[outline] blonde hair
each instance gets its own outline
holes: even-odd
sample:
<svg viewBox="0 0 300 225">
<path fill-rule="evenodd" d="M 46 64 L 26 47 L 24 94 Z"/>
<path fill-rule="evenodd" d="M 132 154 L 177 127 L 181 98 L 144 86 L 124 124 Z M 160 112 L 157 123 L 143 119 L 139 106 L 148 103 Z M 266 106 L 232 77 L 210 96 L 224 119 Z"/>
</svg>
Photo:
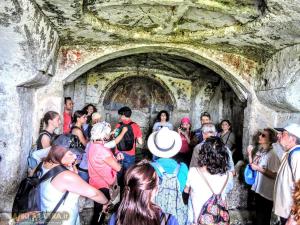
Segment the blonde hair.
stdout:
<svg viewBox="0 0 300 225">
<path fill-rule="evenodd" d="M 101 118 L 101 114 L 97 112 L 94 112 L 92 115 L 92 120 L 100 120 Z"/>
</svg>

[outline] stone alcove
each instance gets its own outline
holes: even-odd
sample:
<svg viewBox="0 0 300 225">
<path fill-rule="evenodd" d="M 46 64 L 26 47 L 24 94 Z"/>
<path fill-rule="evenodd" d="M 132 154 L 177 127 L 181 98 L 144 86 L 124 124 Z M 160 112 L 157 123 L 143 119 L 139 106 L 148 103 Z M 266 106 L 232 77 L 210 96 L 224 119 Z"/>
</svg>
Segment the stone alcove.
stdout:
<svg viewBox="0 0 300 225">
<path fill-rule="evenodd" d="M 124 106 L 129 106 L 133 110 L 132 119 L 137 122 L 141 127 L 145 137 L 151 130 L 153 121 L 160 110 L 166 110 L 171 114 L 171 118 L 175 103 L 171 94 L 169 90 L 157 81 L 148 77 L 136 76 L 131 76 L 129 77 L 117 80 L 112 86 L 107 88 L 103 102 L 103 106 L 105 115 L 105 120 L 109 122 L 114 126 L 118 121 L 118 117 L 117 113 L 118 109 Z"/>
<path fill-rule="evenodd" d="M 123 56 L 101 63 L 65 85 L 64 88 L 64 96 L 70 96 L 74 99 L 75 105 L 75 110 L 81 109 L 85 105 L 89 103 L 95 104 L 105 120 L 109 121 L 113 125 L 118 121 L 117 111 L 121 106 L 126 105 L 130 106 L 133 110 L 132 118 L 139 123 L 143 130 L 144 138 L 151 132 L 151 128 L 156 115 L 160 110 L 165 109 L 171 113 L 170 121 L 177 127 L 182 117 L 187 115 L 191 118 L 193 129 L 197 128 L 201 125 L 199 119 L 201 112 L 206 111 L 210 112 L 214 123 L 217 124 L 223 119 L 228 119 L 233 122 L 233 127 L 237 137 L 238 143 L 241 149 L 242 144 L 243 132 L 244 110 L 246 106 L 246 101 L 241 95 L 237 95 L 235 91 L 231 87 L 221 76 L 207 67 L 185 57 L 170 54 L 152 53 L 141 53 Z"/>
<path fill-rule="evenodd" d="M 152 123 L 158 111 L 162 109 L 168 109 L 171 113 L 171 121 L 176 128 L 179 124 L 180 120 L 183 116 L 188 116 L 191 118 L 193 129 L 200 126 L 199 119 L 201 112 L 206 111 L 210 112 L 214 123 L 217 124 L 223 119 L 229 119 L 233 124 L 233 128 L 237 138 L 239 149 L 242 152 L 242 146 L 244 122 L 244 111 L 247 107 L 247 102 L 240 93 L 239 96 L 227 81 L 237 82 L 228 76 L 222 76 L 216 72 L 209 68 L 188 58 L 176 55 L 149 52 L 145 53 L 132 54 L 114 58 L 101 63 L 85 72 L 64 86 L 64 96 L 70 96 L 74 99 L 75 105 L 75 110 L 80 109 L 88 103 L 95 104 L 105 120 L 109 122 L 114 126 L 118 119 L 117 111 L 121 106 L 126 105 L 130 106 L 133 110 L 132 119 L 140 125 L 143 131 L 144 143 L 146 143 L 146 138 L 152 126 Z M 246 186 L 237 184 L 237 186 L 230 198 L 232 203 L 229 208 L 233 210 L 238 207 L 245 208 L 247 203 Z M 162 93 L 154 95 L 158 101 L 154 101 L 151 94 L 154 88 Z M 146 148 L 146 144 L 141 147 Z"/>
</svg>

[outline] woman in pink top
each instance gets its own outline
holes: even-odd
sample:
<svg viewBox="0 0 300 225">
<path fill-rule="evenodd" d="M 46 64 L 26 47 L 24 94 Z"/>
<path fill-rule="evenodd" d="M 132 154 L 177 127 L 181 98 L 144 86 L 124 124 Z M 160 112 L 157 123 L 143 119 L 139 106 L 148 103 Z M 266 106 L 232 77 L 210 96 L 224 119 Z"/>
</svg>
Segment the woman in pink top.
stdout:
<svg viewBox="0 0 300 225">
<path fill-rule="evenodd" d="M 181 138 L 182 144 L 181 148 L 179 152 L 175 157 L 175 158 L 177 161 L 185 163 L 188 167 L 189 165 L 191 160 L 192 152 L 190 148 L 191 129 L 191 123 L 189 118 L 188 117 L 184 117 L 181 119 L 181 123 L 179 128 L 178 129 L 178 133 L 179 133 Z"/>
<path fill-rule="evenodd" d="M 91 141 L 89 145 L 88 152 L 88 164 L 89 180 L 89 184 L 103 192 L 108 199 L 109 197 L 109 187 L 116 181 L 117 177 L 117 172 L 121 170 L 121 166 L 118 162 L 109 148 L 104 147 L 104 145 L 109 136 L 111 129 L 110 124 L 105 122 L 101 122 L 94 125 L 91 131 Z M 101 224 L 103 221 L 98 222 L 99 214 L 102 210 L 102 206 L 94 201 L 94 213 L 91 224 Z"/>
</svg>

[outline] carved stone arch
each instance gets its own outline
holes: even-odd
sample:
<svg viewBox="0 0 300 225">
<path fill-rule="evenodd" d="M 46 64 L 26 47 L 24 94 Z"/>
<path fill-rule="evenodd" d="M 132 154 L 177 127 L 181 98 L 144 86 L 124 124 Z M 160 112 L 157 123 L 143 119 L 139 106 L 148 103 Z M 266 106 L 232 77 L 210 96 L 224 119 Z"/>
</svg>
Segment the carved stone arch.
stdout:
<svg viewBox="0 0 300 225">
<path fill-rule="evenodd" d="M 144 44 L 143 46 L 133 47 L 127 47 L 127 49 L 118 50 L 114 51 L 104 54 L 102 54 L 81 65 L 63 78 L 64 82 L 68 83 L 73 81 L 84 73 L 98 65 L 112 59 L 135 54 L 146 53 L 157 53 L 174 55 L 182 57 L 198 63 L 207 67 L 218 74 L 226 81 L 236 94 L 241 101 L 244 102 L 247 100 L 252 91 L 251 92 L 250 84 L 241 77 L 237 72 L 232 70 L 229 65 L 224 64 L 217 62 L 213 59 L 199 53 L 186 48 L 180 47 L 173 47 L 161 45 L 145 46 Z"/>
</svg>

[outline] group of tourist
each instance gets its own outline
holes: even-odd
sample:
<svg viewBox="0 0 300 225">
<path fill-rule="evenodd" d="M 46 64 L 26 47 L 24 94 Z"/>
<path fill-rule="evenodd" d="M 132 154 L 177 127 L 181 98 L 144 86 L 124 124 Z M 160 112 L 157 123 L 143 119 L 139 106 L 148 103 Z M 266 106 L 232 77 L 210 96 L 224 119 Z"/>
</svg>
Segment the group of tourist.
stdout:
<svg viewBox="0 0 300 225">
<path fill-rule="evenodd" d="M 299 212 L 291 210 L 293 203 L 292 195 L 293 195 L 296 182 L 300 179 L 300 172 L 299 168 L 300 158 L 300 126 L 297 124 L 291 124 L 283 128 L 265 128 L 256 135 L 255 146 L 249 145 L 247 151 L 250 166 L 256 173 L 255 179 L 250 189 L 255 192 L 255 203 L 256 219 L 255 224 L 261 225 L 270 223 L 272 211 L 280 218 L 280 225 L 294 225 L 299 224 L 295 221 L 299 219 Z M 299 205 L 299 199 L 294 198 L 294 204 Z"/>
<path fill-rule="evenodd" d="M 63 165 L 67 169 L 53 178 L 41 183 L 41 195 L 42 211 L 51 212 L 66 193 L 65 202 L 59 206 L 58 212 L 65 211 L 69 213 L 68 219 L 62 221 L 62 224 L 80 224 L 78 206 L 78 196 L 84 196 L 94 201 L 94 213 L 91 224 L 103 224 L 103 214 L 114 204 L 109 221 L 109 225 L 156 224 L 176 225 L 211 224 L 229 224 L 230 219 L 225 196 L 233 189 L 233 178 L 236 174 L 232 157 L 232 153 L 237 151 L 234 134 L 229 120 L 221 120 L 219 133 L 212 122 L 210 114 L 206 112 L 202 113 L 200 119 L 201 125 L 199 129 L 192 130 L 192 125 L 189 117 L 182 117 L 178 129 L 174 130 L 174 126 L 170 122 L 168 112 L 164 110 L 159 112 L 151 133 L 147 141 L 147 147 L 153 155 L 152 162 L 144 159 L 136 164 L 136 144 L 143 144 L 142 132 L 138 124 L 130 119 L 132 112 L 129 107 L 123 107 L 118 110 L 119 122 L 113 130 L 110 124 L 102 120 L 95 106 L 91 104 L 87 105 L 84 109 L 73 113 L 73 102 L 71 98 L 65 98 L 63 121 L 63 134 L 55 137 L 54 130 L 61 126 L 61 119 L 58 113 L 50 111 L 45 114 L 43 120 L 44 126 L 41 130 L 37 142 L 38 150 L 44 153 L 39 155 L 42 162 L 42 175 L 59 165 Z M 294 203 L 292 197 L 294 184 L 300 179 L 299 163 L 300 159 L 300 125 L 293 124 L 284 128 L 267 128 L 260 132 L 255 146 L 248 146 L 247 151 L 250 166 L 257 174 L 251 189 L 255 194 L 256 224 L 270 224 L 271 215 L 273 207 L 282 224 L 293 225 L 299 218 L 299 194 L 294 193 Z M 112 188 L 118 184 L 121 189 L 121 198 L 116 201 L 112 195 Z M 276 152 L 272 147 L 276 145 L 280 150 Z M 218 213 L 212 212 L 212 208 L 217 209 Z"/>
</svg>

